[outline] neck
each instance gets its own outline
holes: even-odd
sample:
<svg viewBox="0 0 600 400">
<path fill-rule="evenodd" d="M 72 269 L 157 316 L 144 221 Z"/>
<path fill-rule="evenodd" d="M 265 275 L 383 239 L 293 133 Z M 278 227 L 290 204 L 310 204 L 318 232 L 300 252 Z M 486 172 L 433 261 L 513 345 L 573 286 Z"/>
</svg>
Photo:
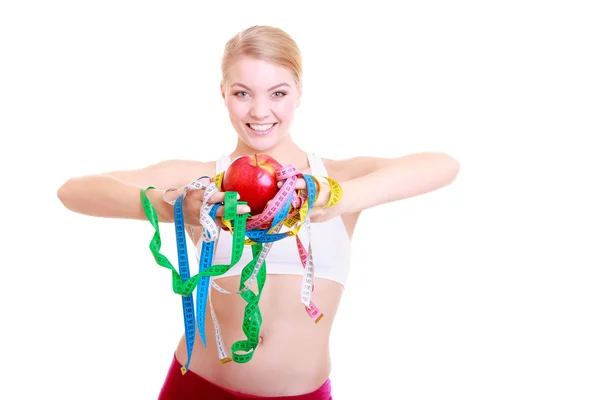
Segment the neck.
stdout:
<svg viewBox="0 0 600 400">
<path fill-rule="evenodd" d="M 238 139 L 236 147 L 230 155 L 231 160 L 243 155 L 249 155 L 259 153 L 265 153 L 270 155 L 279 161 L 283 165 L 293 164 L 298 169 L 303 169 L 308 166 L 308 162 L 306 152 L 302 149 L 288 137 L 277 145 L 269 149 L 263 150 L 257 150 L 245 144 L 242 140 Z"/>
</svg>

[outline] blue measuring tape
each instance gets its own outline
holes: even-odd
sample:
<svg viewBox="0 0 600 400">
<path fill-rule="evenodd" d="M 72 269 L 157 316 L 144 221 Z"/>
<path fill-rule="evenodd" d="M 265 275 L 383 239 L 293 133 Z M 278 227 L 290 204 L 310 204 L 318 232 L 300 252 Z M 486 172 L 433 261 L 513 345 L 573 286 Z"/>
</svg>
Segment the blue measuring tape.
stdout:
<svg viewBox="0 0 600 400">
<path fill-rule="evenodd" d="M 289 237 L 287 233 L 270 234 L 267 232 L 271 229 L 257 229 L 255 230 L 247 231 L 246 236 L 253 241 L 263 243 L 277 241 Z M 304 174 L 302 174 L 307 186 L 307 195 L 309 204 L 308 207 L 308 212 L 312 209 L 316 195 L 316 185 L 312 176 Z M 289 195 L 284 205 L 275 216 L 272 223 L 272 226 L 276 226 L 285 219 L 292 202 L 293 196 Z"/>
<path fill-rule="evenodd" d="M 194 301 L 192 292 L 186 291 L 190 295 L 182 295 L 182 302 L 185 332 L 188 359 L 181 369 L 183 374 L 187 372 L 192 356 L 195 340 L 196 320 L 198 327 L 198 331 L 205 348 L 206 346 L 206 335 L 205 328 L 207 304 L 209 295 L 211 277 L 225 272 L 222 268 L 219 274 L 213 269 L 207 271 L 212 265 L 215 240 L 203 241 L 199 261 L 199 278 L 196 289 L 196 313 L 194 313 Z M 183 207 L 183 202 L 186 191 L 174 201 L 174 221 L 176 237 L 179 273 L 184 285 L 189 284 L 190 274 Z M 247 231 L 242 226 L 235 232 L 239 235 L 244 234 L 249 239 L 259 243 L 274 242 L 291 236 L 287 233 L 268 234 L 271 229 L 259 229 Z M 273 219 L 271 226 L 275 227 L 286 219 L 294 196 L 290 194 Z M 316 195 L 316 186 L 312 176 L 302 174 L 307 186 L 308 212 L 312 209 Z M 244 320 L 243 325 L 244 331 L 255 328 L 251 320 L 258 319 L 258 327 L 262 319 L 256 304 L 246 310 L 245 317 L 250 316 L 250 320 Z M 248 279 L 248 275 L 252 270 L 251 266 L 258 256 L 261 249 L 253 247 L 254 260 L 248 263 L 242 274 L 242 278 Z M 215 222 L 218 208 L 223 204 L 213 204 L 210 209 L 209 216 Z M 261 290 L 257 296 L 252 293 L 242 293 L 242 298 L 251 303 L 254 297 L 260 298 Z M 237 356 L 241 359 L 247 358 L 252 356 Z M 235 230 L 235 220 L 230 221 Z M 220 266 L 229 268 L 234 265 Z M 253 344 L 249 344 L 252 348 L 247 350 L 253 350 Z M 211 232 L 205 231 L 209 236 Z M 244 229 L 243 234 L 239 229 Z"/>
<path fill-rule="evenodd" d="M 190 279 L 190 273 L 186 240 L 186 236 L 183 212 L 183 203 L 184 193 L 177 198 L 174 207 L 174 218 L 177 246 L 179 273 L 184 282 Z M 182 301 L 185 331 L 188 358 L 182 369 L 183 374 L 187 371 L 193 350 L 195 339 L 195 332 L 196 322 L 194 316 L 194 305 L 193 294 L 186 296 L 182 296 Z M 200 276 L 196 291 L 196 298 L 197 302 L 196 317 L 198 324 L 199 333 L 205 348 L 206 346 L 205 322 L 208 293 L 210 282 L 210 276 Z M 202 272 L 211 266 L 214 247 L 214 241 L 203 242 L 202 249 L 202 256 L 200 259 L 199 271 Z M 216 219 L 216 212 L 221 204 L 214 204 L 211 209 L 209 214 L 211 218 Z"/>
</svg>

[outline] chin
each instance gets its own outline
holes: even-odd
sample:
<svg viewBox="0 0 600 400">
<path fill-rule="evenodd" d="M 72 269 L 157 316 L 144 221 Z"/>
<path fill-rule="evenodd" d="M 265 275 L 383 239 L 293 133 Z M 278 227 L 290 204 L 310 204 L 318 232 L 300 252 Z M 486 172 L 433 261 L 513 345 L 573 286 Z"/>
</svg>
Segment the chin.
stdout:
<svg viewBox="0 0 600 400">
<path fill-rule="evenodd" d="M 244 141 L 248 147 L 252 148 L 258 152 L 268 152 L 268 151 L 276 146 L 278 142 L 277 140 L 271 140 L 248 138 L 250 139 L 244 140 Z"/>
</svg>

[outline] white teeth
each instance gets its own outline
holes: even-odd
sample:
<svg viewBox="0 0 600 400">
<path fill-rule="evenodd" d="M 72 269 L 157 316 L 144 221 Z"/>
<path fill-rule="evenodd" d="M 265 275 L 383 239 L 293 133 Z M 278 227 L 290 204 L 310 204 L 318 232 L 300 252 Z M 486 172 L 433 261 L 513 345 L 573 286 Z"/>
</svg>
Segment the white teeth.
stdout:
<svg viewBox="0 0 600 400">
<path fill-rule="evenodd" d="M 271 128 L 275 124 L 261 125 L 250 124 L 250 126 L 253 130 L 260 131 L 265 131 Z"/>
</svg>

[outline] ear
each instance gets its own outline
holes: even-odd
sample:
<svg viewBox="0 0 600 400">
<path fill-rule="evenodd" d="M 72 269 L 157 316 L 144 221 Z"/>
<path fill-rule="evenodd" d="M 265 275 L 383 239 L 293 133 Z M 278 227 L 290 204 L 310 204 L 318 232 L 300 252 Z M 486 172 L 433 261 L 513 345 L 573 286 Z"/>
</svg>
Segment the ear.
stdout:
<svg viewBox="0 0 600 400">
<path fill-rule="evenodd" d="M 221 95 L 223 99 L 224 101 L 225 99 L 225 86 L 223 81 L 221 81 L 220 86 Z"/>
</svg>

